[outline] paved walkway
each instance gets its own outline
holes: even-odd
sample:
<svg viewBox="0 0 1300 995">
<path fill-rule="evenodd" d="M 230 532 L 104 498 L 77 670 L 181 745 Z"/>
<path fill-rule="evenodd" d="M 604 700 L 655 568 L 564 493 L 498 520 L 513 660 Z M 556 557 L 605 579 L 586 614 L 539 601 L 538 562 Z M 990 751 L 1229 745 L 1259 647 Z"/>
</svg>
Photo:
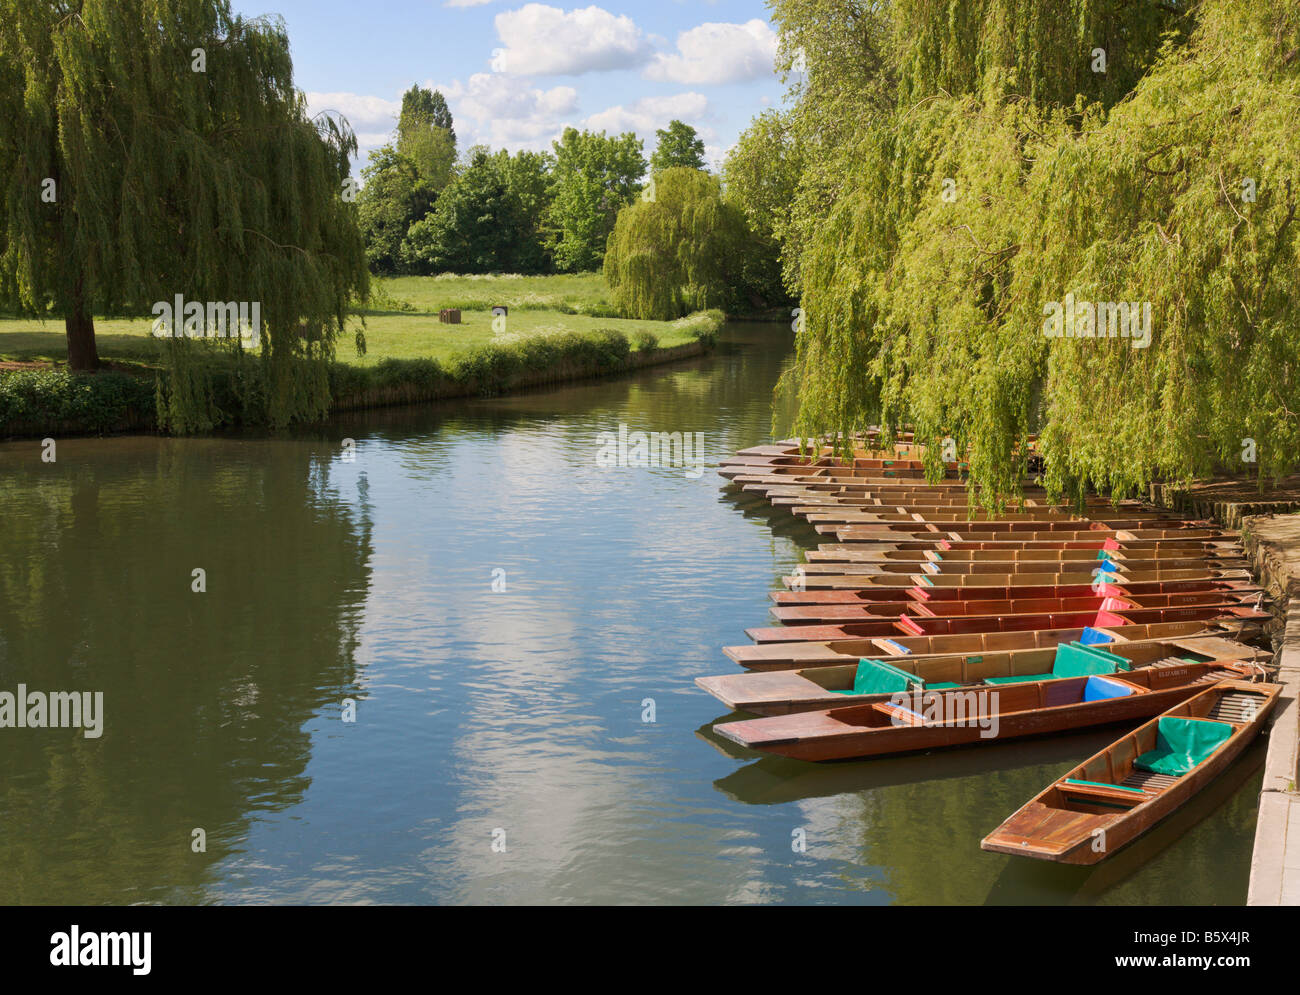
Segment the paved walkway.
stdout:
<svg viewBox="0 0 1300 995">
<path fill-rule="evenodd" d="M 1297 689 L 1300 685 L 1300 600 L 1293 600 L 1289 608 L 1278 679 L 1285 687 L 1270 731 L 1247 901 L 1251 905 L 1300 905 L 1300 796 L 1297 792 L 1297 754 L 1300 750 L 1300 706 L 1297 702 Z"/>
<path fill-rule="evenodd" d="M 1254 484 L 1231 481 L 1196 484 L 1189 491 L 1153 486 L 1151 497 L 1161 503 L 1214 518 L 1242 531 L 1244 544 L 1263 583 L 1278 603 L 1287 603 L 1286 623 L 1280 649 L 1278 682 L 1285 685 L 1268 734 L 1268 745 L 1247 900 L 1249 905 L 1300 905 L 1300 795 L 1297 791 L 1300 756 L 1300 703 L 1296 702 L 1300 684 L 1300 513 L 1300 476 L 1289 478 L 1278 488 L 1262 494 Z"/>
<path fill-rule="evenodd" d="M 1249 905 L 1300 905 L 1300 796 L 1297 792 L 1297 769 L 1300 758 L 1300 704 L 1296 701 L 1300 684 L 1300 515 L 1286 515 L 1270 518 L 1252 518 L 1245 521 L 1264 581 L 1277 589 L 1272 593 L 1290 596 L 1277 680 L 1285 686 L 1270 732 L 1248 895 Z"/>
<path fill-rule="evenodd" d="M 1278 601 L 1287 598 L 1287 615 L 1277 678 L 1284 688 L 1269 733 L 1269 751 L 1264 764 L 1264 785 L 1260 793 L 1260 817 L 1255 828 L 1255 854 L 1251 858 L 1251 885 L 1247 894 L 1247 905 L 1300 905 L 1300 793 L 1296 793 L 1296 769 L 1300 754 L 1300 706 L 1295 699 L 1300 687 L 1300 515 L 1277 515 L 1253 518 L 1237 514 L 1246 534 L 1245 545 L 1252 554 L 1263 582 Z"/>
</svg>

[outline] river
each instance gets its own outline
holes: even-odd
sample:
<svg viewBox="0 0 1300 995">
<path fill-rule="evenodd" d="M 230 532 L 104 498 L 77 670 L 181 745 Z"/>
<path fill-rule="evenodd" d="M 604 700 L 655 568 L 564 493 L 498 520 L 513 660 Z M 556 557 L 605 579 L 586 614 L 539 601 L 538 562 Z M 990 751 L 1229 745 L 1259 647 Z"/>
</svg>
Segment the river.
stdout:
<svg viewBox="0 0 1300 995">
<path fill-rule="evenodd" d="M 723 710 L 692 679 L 735 670 L 720 650 L 767 619 L 768 593 L 817 540 L 811 530 L 756 500 L 726 493 L 714 470 L 599 466 L 600 432 L 701 432 L 708 462 L 771 438 L 771 388 L 791 357 L 792 334 L 785 326 L 728 325 L 716 354 L 614 380 L 455 405 L 375 411 L 291 437 L 61 439 L 49 463 L 38 440 L 0 443 L 0 691 L 102 691 L 102 736 L 75 729 L 0 728 L 0 903 L 486 903 L 1243 904 L 1264 749 L 1257 746 L 1185 812 L 1096 869 L 1062 868 L 980 852 L 979 839 L 1058 774 L 1116 737 L 1113 731 L 863 763 L 818 766 L 745 754 L 708 731 Z"/>
</svg>

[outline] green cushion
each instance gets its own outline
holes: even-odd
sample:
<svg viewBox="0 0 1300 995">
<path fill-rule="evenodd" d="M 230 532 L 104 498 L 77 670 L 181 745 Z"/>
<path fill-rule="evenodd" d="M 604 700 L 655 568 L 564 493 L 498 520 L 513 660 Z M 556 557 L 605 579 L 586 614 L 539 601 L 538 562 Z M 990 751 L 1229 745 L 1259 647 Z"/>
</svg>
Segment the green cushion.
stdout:
<svg viewBox="0 0 1300 995">
<path fill-rule="evenodd" d="M 922 685 L 921 678 L 913 674 L 879 660 L 863 658 L 859 662 L 855 675 L 853 687 L 848 690 L 837 690 L 833 693 L 860 695 L 894 693 L 909 691 L 913 685 Z"/>
<path fill-rule="evenodd" d="M 925 682 L 923 687 L 927 690 L 940 690 L 957 688 L 961 686 L 959 683 L 951 682 L 938 682 L 940 683 Z"/>
<path fill-rule="evenodd" d="M 1233 734 L 1232 726 L 1226 723 L 1165 716 L 1157 721 L 1157 747 L 1137 757 L 1134 763 L 1136 767 L 1154 773 L 1177 777 L 1189 772 L 1205 760 Z"/>
<path fill-rule="evenodd" d="M 1058 645 L 1051 676 L 1057 678 L 1113 674 L 1118 668 L 1118 661 L 1129 662 L 1108 652 L 1074 643 Z"/>
<path fill-rule="evenodd" d="M 1092 644 L 1077 641 L 1069 644 L 1090 654 L 1096 658 L 1113 664 L 1120 671 L 1128 671 L 1132 669 L 1132 661 L 1125 657 L 1107 650 L 1102 645 Z"/>
<path fill-rule="evenodd" d="M 1053 679 L 1056 675 L 1052 673 L 1002 677 L 993 677 L 985 678 L 985 682 L 991 684 L 1004 684 L 1024 682 L 1040 681 Z"/>
</svg>

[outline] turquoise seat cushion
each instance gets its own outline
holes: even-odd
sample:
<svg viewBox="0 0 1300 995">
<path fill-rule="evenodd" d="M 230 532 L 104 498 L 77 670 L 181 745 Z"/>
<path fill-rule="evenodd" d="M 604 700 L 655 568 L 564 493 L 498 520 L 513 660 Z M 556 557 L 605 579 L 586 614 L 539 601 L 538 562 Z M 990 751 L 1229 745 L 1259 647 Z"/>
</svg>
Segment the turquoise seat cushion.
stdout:
<svg viewBox="0 0 1300 995">
<path fill-rule="evenodd" d="M 989 684 L 1005 684 L 1048 680 L 1053 679 L 1056 675 L 1052 673 L 1014 676 L 985 678 L 985 682 Z"/>
<path fill-rule="evenodd" d="M 929 690 L 943 690 L 957 688 L 961 686 L 959 683 L 951 682 L 927 682 L 924 682 L 924 689 Z"/>
<path fill-rule="evenodd" d="M 1111 674 L 1119 668 L 1119 663 L 1128 663 L 1125 659 L 1104 651 L 1074 643 L 1063 643 L 1058 645 L 1051 676 L 1058 678 Z"/>
<path fill-rule="evenodd" d="M 1220 722 L 1165 716 L 1157 721 L 1157 744 L 1155 749 L 1142 754 L 1133 761 L 1136 767 L 1154 773 L 1177 777 L 1189 772 L 1212 755 L 1216 749 L 1231 737 L 1233 731 L 1231 725 Z"/>
<path fill-rule="evenodd" d="M 914 685 L 919 686 L 923 683 L 918 676 L 879 660 L 863 658 L 859 661 L 855 675 L 853 687 L 847 690 L 837 690 L 833 693 L 860 695 L 875 694 L 890 694 L 909 691 Z"/>
</svg>

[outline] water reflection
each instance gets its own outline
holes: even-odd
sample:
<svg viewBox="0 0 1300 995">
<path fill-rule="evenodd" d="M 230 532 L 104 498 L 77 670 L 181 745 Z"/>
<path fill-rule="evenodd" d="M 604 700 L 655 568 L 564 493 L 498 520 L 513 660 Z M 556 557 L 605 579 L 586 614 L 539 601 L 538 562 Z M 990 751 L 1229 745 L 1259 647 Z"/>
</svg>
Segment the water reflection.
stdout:
<svg viewBox="0 0 1300 995">
<path fill-rule="evenodd" d="M 95 690 L 105 693 L 103 738 L 89 741 L 73 730 L 5 729 L 0 757 L 0 902 L 200 901 L 217 863 L 236 849 L 255 813 L 283 811 L 300 801 L 310 781 L 305 772 L 311 743 L 302 723 L 345 698 L 362 696 L 354 663 L 357 613 L 369 583 L 369 524 L 365 504 L 343 502 L 330 483 L 326 458 L 306 450 L 287 460 L 279 447 L 208 440 L 184 442 L 142 439 L 60 441 L 57 463 L 42 464 L 36 443 L 5 446 L 0 489 L 0 689 Z M 206 831 L 207 852 L 193 852 L 193 829 Z M 206 571 L 206 594 L 192 591 L 194 569 Z"/>
</svg>

